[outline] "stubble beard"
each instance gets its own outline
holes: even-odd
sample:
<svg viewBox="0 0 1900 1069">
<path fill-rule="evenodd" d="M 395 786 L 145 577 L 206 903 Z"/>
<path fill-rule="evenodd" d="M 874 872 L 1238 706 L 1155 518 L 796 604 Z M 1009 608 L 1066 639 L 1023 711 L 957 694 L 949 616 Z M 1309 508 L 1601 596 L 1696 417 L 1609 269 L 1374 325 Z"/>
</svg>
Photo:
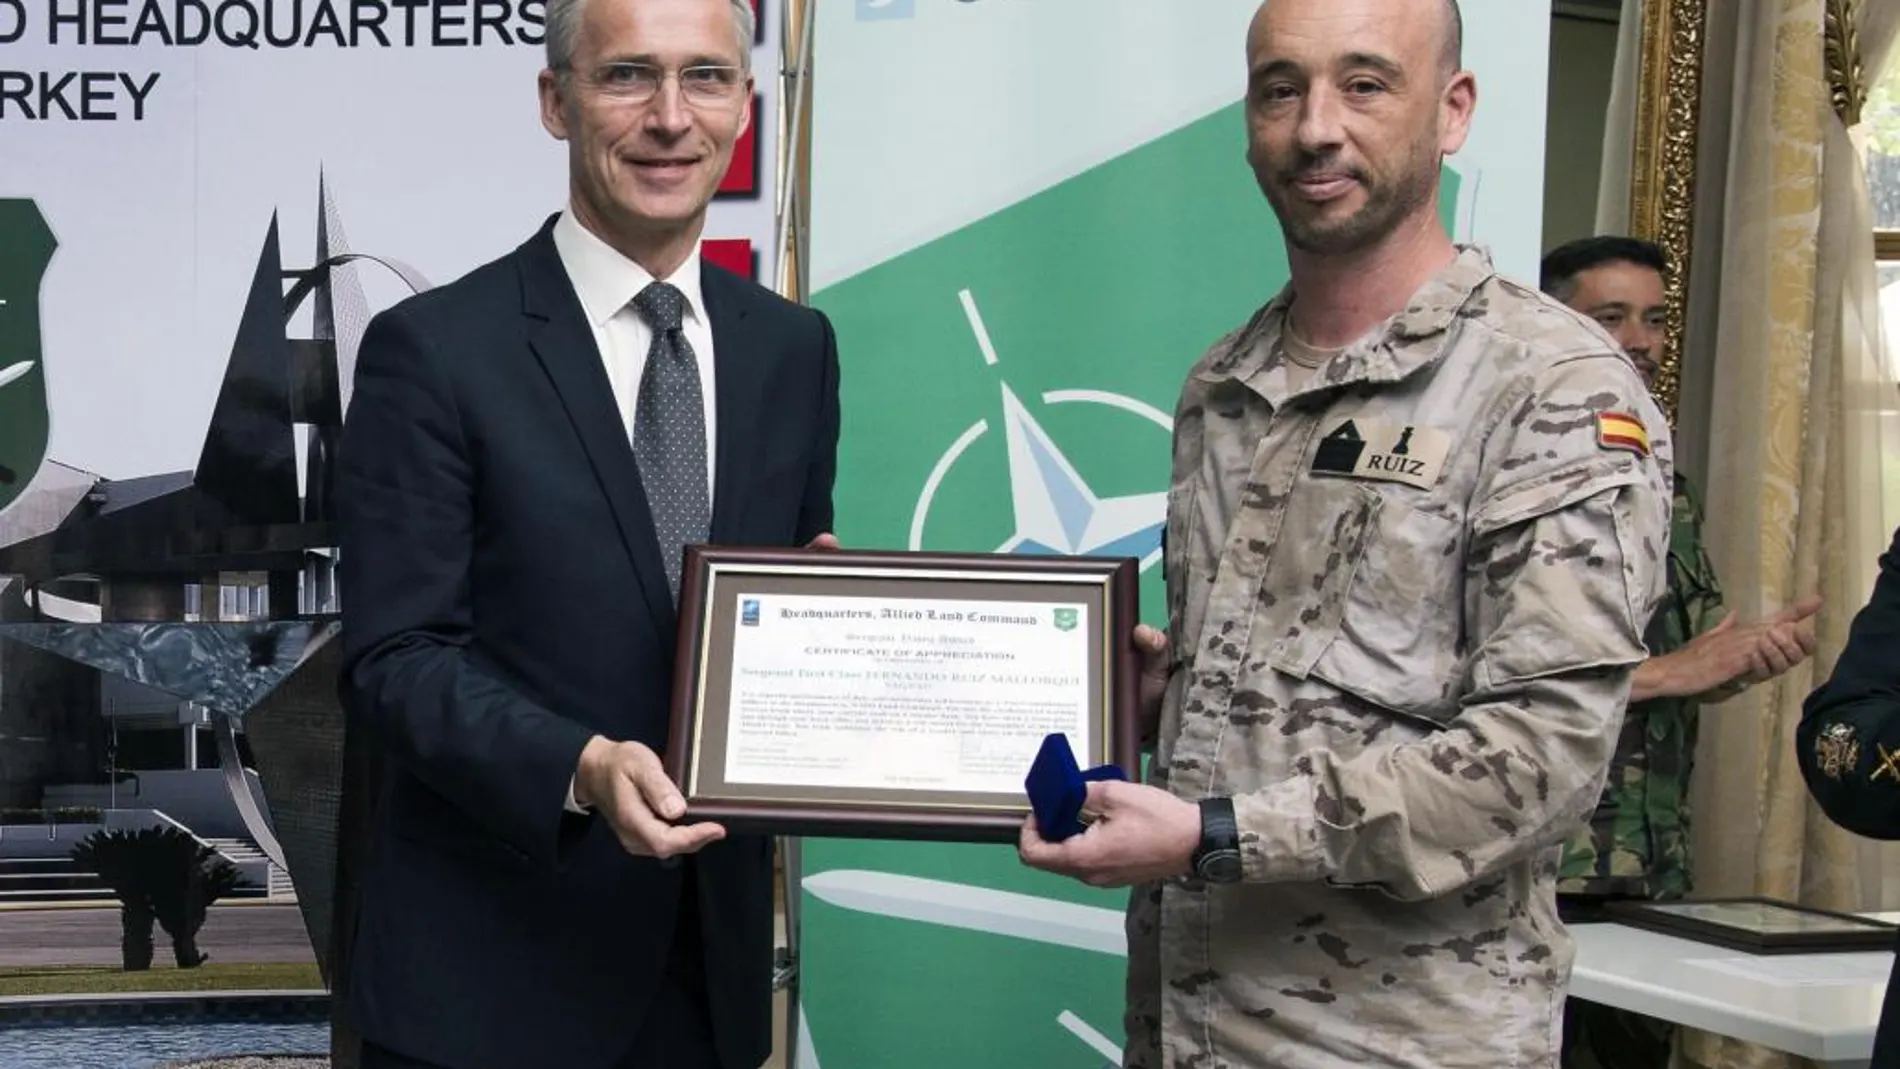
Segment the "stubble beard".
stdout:
<svg viewBox="0 0 1900 1069">
<path fill-rule="evenodd" d="M 1297 178 L 1330 162 L 1305 156 L 1295 166 L 1274 172 L 1271 178 L 1259 182 L 1278 220 L 1287 246 L 1314 256 L 1349 256 L 1380 244 L 1431 200 L 1438 165 L 1431 145 L 1422 141 L 1413 146 L 1395 182 L 1384 182 L 1371 175 L 1363 166 L 1350 171 L 1365 192 L 1365 203 L 1345 218 L 1327 219 L 1322 216 L 1328 205 L 1313 208 L 1303 203 L 1292 191 Z"/>
</svg>

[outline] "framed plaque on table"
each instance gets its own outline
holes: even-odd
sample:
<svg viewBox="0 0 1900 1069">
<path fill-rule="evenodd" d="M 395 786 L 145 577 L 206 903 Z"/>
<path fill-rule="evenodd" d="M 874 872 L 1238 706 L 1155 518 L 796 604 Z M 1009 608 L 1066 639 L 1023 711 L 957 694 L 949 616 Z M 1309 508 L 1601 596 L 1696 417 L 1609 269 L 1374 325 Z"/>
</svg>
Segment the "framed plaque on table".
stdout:
<svg viewBox="0 0 1900 1069">
<path fill-rule="evenodd" d="M 1809 907 L 1760 896 L 1679 901 L 1618 900 L 1607 905 L 1606 915 L 1622 923 L 1717 946 L 1759 954 L 1808 953 L 1834 951 L 1893 951 L 1900 928 L 1871 918 Z"/>
<path fill-rule="evenodd" d="M 1137 561 L 1117 558 L 694 547 L 687 550 L 681 587 L 680 634 L 666 770 L 688 801 L 686 820 L 717 821 L 733 832 L 794 836 L 1014 842 L 1030 809 L 1023 781 L 1047 735 L 1065 733 L 1082 768 L 1115 764 L 1133 781 L 1140 771 L 1136 716 L 1139 656 L 1131 637 L 1138 620 Z"/>
</svg>

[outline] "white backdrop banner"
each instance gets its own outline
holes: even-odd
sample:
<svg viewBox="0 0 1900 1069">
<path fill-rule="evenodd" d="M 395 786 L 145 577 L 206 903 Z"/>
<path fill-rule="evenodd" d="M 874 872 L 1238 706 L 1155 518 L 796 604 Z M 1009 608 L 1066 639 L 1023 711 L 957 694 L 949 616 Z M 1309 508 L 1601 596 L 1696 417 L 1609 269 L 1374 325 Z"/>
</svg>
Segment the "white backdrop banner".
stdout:
<svg viewBox="0 0 1900 1069">
<path fill-rule="evenodd" d="M 12 500 L 44 457 L 109 479 L 191 469 L 196 462 L 260 251 L 274 215 L 287 271 L 309 267 L 316 256 L 320 181 L 333 209 L 332 244 L 408 264 L 433 284 L 445 283 L 516 246 L 566 202 L 566 148 L 540 125 L 535 82 L 543 63 L 544 0 L 0 0 L 0 201 L 13 201 L 1 215 L 0 287 L 0 377 L 30 361 L 35 365 L 0 387 L 0 472 L 0 509 Z M 754 120 L 707 227 L 708 257 L 773 279 L 779 4 L 754 0 L 763 9 L 753 57 L 757 88 Z M 373 312 L 409 293 L 393 273 L 362 265 L 355 269 Z M 41 391 L 51 419 L 42 443 L 24 431 Z M 29 220 L 40 216 L 49 240 L 41 242 Z"/>
</svg>

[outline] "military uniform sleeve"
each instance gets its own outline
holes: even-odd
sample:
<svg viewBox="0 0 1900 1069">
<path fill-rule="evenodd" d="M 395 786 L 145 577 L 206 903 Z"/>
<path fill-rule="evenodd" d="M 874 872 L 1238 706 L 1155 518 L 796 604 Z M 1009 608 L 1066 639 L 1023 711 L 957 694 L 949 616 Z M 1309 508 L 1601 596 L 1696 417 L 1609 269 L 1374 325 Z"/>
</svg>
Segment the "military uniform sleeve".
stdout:
<svg viewBox="0 0 1900 1069">
<path fill-rule="evenodd" d="M 1377 887 L 1404 900 L 1436 897 L 1558 843 L 1581 827 L 1600 795 L 1621 722 L 1633 667 L 1644 658 L 1643 628 L 1662 592 L 1673 482 L 1666 423 L 1628 363 L 1605 353 L 1578 356 L 1531 377 L 1506 402 L 1494 427 L 1469 436 L 1486 453 L 1468 511 L 1462 631 L 1466 638 L 1458 710 L 1445 727 L 1417 741 L 1377 748 L 1346 760 L 1321 751 L 1301 758 L 1305 773 L 1236 799 L 1246 878 L 1257 881 L 1316 880 Z"/>
<path fill-rule="evenodd" d="M 1878 839 L 1900 839 L 1900 655 L 1900 531 L 1896 531 L 1893 544 L 1880 560 L 1880 571 L 1870 601 L 1856 614 L 1847 642 L 1828 680 L 1807 697 L 1796 737 L 1798 762 L 1811 795 L 1832 821 L 1857 834 Z"/>
<path fill-rule="evenodd" d="M 1707 552 L 1702 535 L 1704 524 L 1703 503 L 1695 489 L 1686 478 L 1678 478 L 1679 489 L 1672 518 L 1670 553 L 1679 558 L 1679 567 L 1689 573 L 1681 584 L 1691 631 L 1687 637 L 1692 638 L 1717 626 L 1726 614 L 1724 598 L 1717 572 Z"/>
</svg>

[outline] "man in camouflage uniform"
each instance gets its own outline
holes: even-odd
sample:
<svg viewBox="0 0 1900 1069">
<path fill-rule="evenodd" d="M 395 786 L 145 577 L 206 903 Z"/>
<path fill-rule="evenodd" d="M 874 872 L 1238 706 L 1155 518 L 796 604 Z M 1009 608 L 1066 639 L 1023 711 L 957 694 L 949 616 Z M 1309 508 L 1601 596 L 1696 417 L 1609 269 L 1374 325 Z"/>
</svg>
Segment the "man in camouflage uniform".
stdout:
<svg viewBox="0 0 1900 1069">
<path fill-rule="evenodd" d="M 1166 543 L 1169 636 L 1142 636 L 1155 659 L 1143 697 L 1159 697 L 1153 785 L 1092 784 L 1088 830 L 1053 844 L 1026 823 L 1020 848 L 1024 863 L 1103 886 L 1131 884 L 1126 1066 L 1147 1069 L 1555 1067 L 1572 946 L 1555 909 L 1557 847 L 1583 823 L 1600 795 L 1646 624 L 1662 593 L 1671 465 L 1667 425 L 1629 362 L 1598 327 L 1555 301 L 1497 275 L 1482 249 L 1453 246 L 1436 214 L 1442 158 L 1460 148 L 1476 101 L 1475 79 L 1460 68 L 1457 6 L 1447 0 L 1268 0 L 1248 32 L 1248 156 L 1285 235 L 1292 282 L 1244 325 L 1216 343 L 1190 371 L 1178 404 Z"/>
<path fill-rule="evenodd" d="M 1690 478 L 1677 472 L 1666 568 L 1667 592 L 1644 634 L 1650 656 L 1638 667 L 1602 798 L 1590 820 L 1565 847 L 1559 871 L 1559 910 L 1567 924 L 1602 920 L 1606 903 L 1621 898 L 1664 900 L 1684 897 L 1691 888 L 1688 788 L 1696 744 L 1698 702 L 1717 700 L 1792 668 L 1813 650 L 1810 617 L 1820 604 L 1813 598 L 1765 621 L 1738 626 L 1732 613 L 1724 616 L 1721 589 L 1702 542 L 1703 511 Z M 1549 252 L 1541 267 L 1541 288 L 1601 325 L 1623 348 L 1648 386 L 1652 387 L 1665 341 L 1664 253 L 1652 242 L 1608 235 L 1574 241 Z M 1566 1006 L 1564 1058 L 1565 1069 L 1641 1069 L 1668 1066 L 1674 1027 L 1665 1021 L 1575 999 Z"/>
</svg>

